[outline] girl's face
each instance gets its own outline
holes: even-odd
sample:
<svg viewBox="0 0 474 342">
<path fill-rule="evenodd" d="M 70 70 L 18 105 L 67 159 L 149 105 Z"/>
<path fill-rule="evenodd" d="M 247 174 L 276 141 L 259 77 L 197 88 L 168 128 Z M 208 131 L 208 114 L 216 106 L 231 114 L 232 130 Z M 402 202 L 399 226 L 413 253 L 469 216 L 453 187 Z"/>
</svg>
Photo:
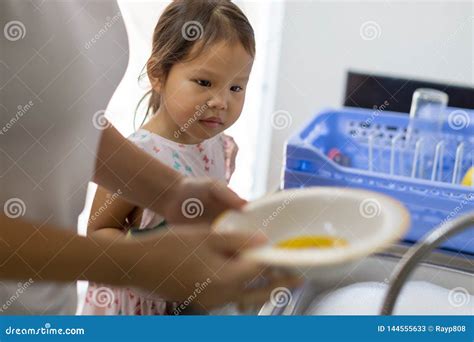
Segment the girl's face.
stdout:
<svg viewBox="0 0 474 342">
<path fill-rule="evenodd" d="M 241 44 L 231 44 L 219 43 L 201 52 L 199 56 L 189 61 L 177 63 L 173 65 L 164 83 L 151 80 L 154 90 L 161 95 L 161 103 L 156 117 L 158 130 L 166 137 L 175 141 L 187 144 L 196 144 L 212 137 L 230 127 L 239 117 L 244 104 L 246 88 L 254 59 L 248 54 Z"/>
</svg>

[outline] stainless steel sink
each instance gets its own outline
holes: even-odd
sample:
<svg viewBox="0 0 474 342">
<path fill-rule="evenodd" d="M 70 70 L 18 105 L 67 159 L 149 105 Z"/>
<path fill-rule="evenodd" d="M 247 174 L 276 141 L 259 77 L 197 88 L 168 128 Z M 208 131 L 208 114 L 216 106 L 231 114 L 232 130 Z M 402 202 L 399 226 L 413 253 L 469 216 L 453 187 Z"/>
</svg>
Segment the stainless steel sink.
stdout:
<svg viewBox="0 0 474 342">
<path fill-rule="evenodd" d="M 309 282 L 305 284 L 302 288 L 293 291 L 290 302 L 286 305 L 282 307 L 276 307 L 269 302 L 261 308 L 259 315 L 305 315 L 309 306 L 318 295 L 324 292 L 332 291 L 349 285 L 364 282 L 383 282 L 387 283 L 390 276 L 395 267 L 410 246 L 404 245 L 396 245 L 383 253 L 375 254 L 364 259 L 348 274 L 333 284 L 323 286 L 313 284 Z M 410 280 L 414 280 L 425 281 L 449 289 L 460 287 L 465 288 L 470 294 L 474 293 L 474 257 L 461 254 L 446 252 L 436 251 L 429 254 L 428 258 L 418 265 Z"/>
</svg>

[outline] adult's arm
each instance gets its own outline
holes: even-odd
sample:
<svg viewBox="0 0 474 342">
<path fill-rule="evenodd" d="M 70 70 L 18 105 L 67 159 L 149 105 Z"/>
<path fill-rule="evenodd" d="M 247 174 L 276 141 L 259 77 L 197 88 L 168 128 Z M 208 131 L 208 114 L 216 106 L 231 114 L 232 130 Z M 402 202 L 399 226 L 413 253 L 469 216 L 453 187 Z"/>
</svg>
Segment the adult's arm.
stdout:
<svg viewBox="0 0 474 342">
<path fill-rule="evenodd" d="M 291 287 L 299 285 L 299 281 L 293 278 L 282 277 L 275 279 L 266 288 L 246 289 L 243 284 L 264 271 L 262 266 L 235 257 L 244 249 L 254 247 L 266 241 L 261 235 L 237 234 L 219 234 L 209 231 L 208 227 L 175 227 L 171 230 L 153 234 L 128 242 L 98 238 L 91 239 L 77 235 L 68 230 L 58 229 L 47 224 L 40 229 L 29 223 L 19 219 L 12 219 L 0 214 L 0 279 L 27 279 L 31 278 L 35 281 L 51 281 L 68 282 L 80 279 L 121 286 L 136 286 L 171 300 L 184 300 L 195 291 L 195 282 L 207 282 L 208 286 L 199 297 L 196 303 L 207 309 L 229 302 L 239 302 L 246 305 L 259 304 L 269 299 L 270 292 L 276 287 L 281 286 Z"/>
<path fill-rule="evenodd" d="M 99 145 L 95 172 L 93 180 L 113 193 L 120 190 L 121 195 L 132 203 L 143 208 L 149 208 L 162 215 L 170 222 L 189 223 L 210 222 L 226 209 L 237 209 L 246 203 L 223 183 L 208 179 L 195 179 L 184 177 L 145 152 L 123 137 L 112 125 L 111 126 L 104 130 Z M 198 215 L 187 215 L 185 201 L 194 203 L 198 209 Z"/>
</svg>

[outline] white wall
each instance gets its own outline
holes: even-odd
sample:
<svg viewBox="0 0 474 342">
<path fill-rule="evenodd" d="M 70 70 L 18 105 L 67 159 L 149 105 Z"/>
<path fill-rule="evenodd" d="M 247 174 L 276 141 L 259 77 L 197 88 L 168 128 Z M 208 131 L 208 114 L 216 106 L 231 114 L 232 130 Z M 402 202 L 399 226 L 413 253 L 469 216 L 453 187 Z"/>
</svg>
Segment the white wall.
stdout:
<svg viewBox="0 0 474 342">
<path fill-rule="evenodd" d="M 278 74 L 278 85 L 273 111 L 284 110 L 291 114 L 291 126 L 281 130 L 273 130 L 268 170 L 267 191 L 273 191 L 279 186 L 283 157 L 284 141 L 309 118 L 318 108 L 330 106 L 335 108 L 343 104 L 346 71 L 350 69 L 390 75 L 404 76 L 470 85 L 474 85 L 473 56 L 473 14 L 473 1 L 456 2 L 384 1 L 345 2 L 337 1 L 286 1 L 285 14 Z M 366 33 L 361 35 L 361 27 L 368 21 L 376 22 Z M 364 40 L 363 36 L 370 39 L 375 32 L 375 40 Z"/>
</svg>

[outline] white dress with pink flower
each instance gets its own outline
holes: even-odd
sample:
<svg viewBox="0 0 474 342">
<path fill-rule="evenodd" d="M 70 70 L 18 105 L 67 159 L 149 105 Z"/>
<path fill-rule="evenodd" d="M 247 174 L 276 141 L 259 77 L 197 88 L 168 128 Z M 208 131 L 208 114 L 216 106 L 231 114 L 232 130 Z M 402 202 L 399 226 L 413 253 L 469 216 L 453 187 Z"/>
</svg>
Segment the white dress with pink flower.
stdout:
<svg viewBox="0 0 474 342">
<path fill-rule="evenodd" d="M 218 180 L 226 181 L 225 151 L 226 139 L 223 134 L 218 135 L 199 144 L 193 145 L 186 145 L 176 143 L 144 129 L 140 129 L 128 138 L 145 151 L 170 167 L 186 176 L 195 177 L 207 177 Z M 179 303 L 168 302 L 156 297 L 148 297 L 139 290 L 128 288 L 119 288 L 90 282 L 84 304 L 83 315 L 161 315 L 172 314 Z M 149 209 L 144 209 L 139 230 L 152 228 L 163 223 L 164 219 Z"/>
</svg>

